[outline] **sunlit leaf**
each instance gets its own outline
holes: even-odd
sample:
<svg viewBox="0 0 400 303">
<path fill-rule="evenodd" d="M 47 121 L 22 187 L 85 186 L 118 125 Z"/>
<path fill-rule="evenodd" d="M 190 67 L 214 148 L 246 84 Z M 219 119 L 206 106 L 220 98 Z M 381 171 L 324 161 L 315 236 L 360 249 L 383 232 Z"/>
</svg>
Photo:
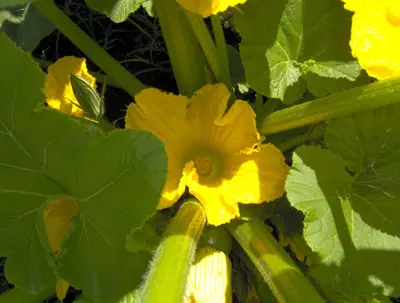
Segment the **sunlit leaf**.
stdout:
<svg viewBox="0 0 400 303">
<path fill-rule="evenodd" d="M 321 96 L 321 91 L 314 91 L 318 78 L 329 79 L 343 79 L 352 83 L 360 76 L 361 68 L 352 56 L 348 46 L 350 35 L 351 14 L 343 9 L 341 2 L 336 0 L 289 0 L 285 1 L 265 0 L 253 0 L 248 2 L 240 8 L 244 13 L 236 13 L 236 24 L 242 38 L 240 49 L 248 83 L 256 90 L 269 97 L 282 99 L 286 103 L 292 103 L 300 98 L 307 88 L 316 95 Z M 317 75 L 319 77 L 307 78 L 307 74 Z"/>
<path fill-rule="evenodd" d="M 6 275 L 10 282 L 31 291 L 37 291 L 44 286 L 56 282 L 51 264 L 58 266 L 58 274 L 74 286 L 83 289 L 90 298 L 103 298 L 108 303 L 135 287 L 147 265 L 148 255 L 127 253 L 125 249 L 125 237 L 132 229 L 141 225 L 155 210 L 166 177 L 166 158 L 163 146 L 151 133 L 129 130 L 118 130 L 106 135 L 98 128 L 74 118 L 39 105 L 45 100 L 42 90 L 44 86 L 44 75 L 33 61 L 13 44 L 4 34 L 0 33 L 0 70 L 6 70 L 0 82 L 0 160 L 0 255 L 7 256 Z M 78 204 L 78 213 L 73 219 L 73 226 L 67 240 L 62 244 L 59 259 L 52 261 L 52 257 L 42 244 L 43 234 L 43 206 L 61 195 L 74 197 Z"/>
<path fill-rule="evenodd" d="M 100 12 L 105 14 L 111 18 L 111 20 L 117 23 L 125 21 L 131 13 L 133 13 L 142 5 L 149 13 L 151 16 L 152 8 L 152 0 L 85 0 L 88 6 L 92 9 Z"/>
</svg>

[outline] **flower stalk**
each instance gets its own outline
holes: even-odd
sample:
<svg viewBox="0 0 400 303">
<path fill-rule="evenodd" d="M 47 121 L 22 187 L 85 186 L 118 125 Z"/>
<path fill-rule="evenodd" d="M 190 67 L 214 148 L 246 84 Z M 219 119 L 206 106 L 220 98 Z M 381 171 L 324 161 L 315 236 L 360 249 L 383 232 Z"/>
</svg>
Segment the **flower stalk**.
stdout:
<svg viewBox="0 0 400 303">
<path fill-rule="evenodd" d="M 57 7 L 52 0 L 37 0 L 32 3 L 40 12 L 44 16 L 50 21 L 73 43 L 83 52 L 108 75 L 114 80 L 127 92 L 133 96 L 134 96 L 147 86 L 142 83 L 122 66 L 102 48 L 98 45 Z"/>
<path fill-rule="evenodd" d="M 294 106 L 272 113 L 265 118 L 261 124 L 260 132 L 265 135 L 282 132 L 287 130 L 318 123 L 364 111 L 373 110 L 391 104 L 400 102 L 400 78 L 385 80 L 365 85 L 348 90 L 315 100 Z"/>
<path fill-rule="evenodd" d="M 184 295 L 191 264 L 194 258 L 196 247 L 206 222 L 206 218 L 204 210 L 202 206 L 194 200 L 189 200 L 183 204 L 169 225 L 152 261 L 149 272 L 140 291 L 141 302 L 146 303 L 159 302 L 170 303 L 181 302 Z"/>
<path fill-rule="evenodd" d="M 232 87 L 230 79 L 229 61 L 228 58 L 227 46 L 220 18 L 218 15 L 212 15 L 210 18 L 216 43 L 217 55 L 219 65 L 220 73 L 218 81 L 223 83 L 227 86 L 230 91 L 232 91 Z"/>
<path fill-rule="evenodd" d="M 161 27 L 163 35 L 167 48 L 174 74 L 178 87 L 180 93 L 187 96 L 192 96 L 192 94 L 206 83 L 206 73 L 204 57 L 189 24 L 184 11 L 175 0 L 154 0 L 153 2 Z"/>
<path fill-rule="evenodd" d="M 227 225 L 227 229 L 238 242 L 250 258 L 271 290 L 278 302 L 295 303 L 300 298 L 305 302 L 325 302 L 314 287 L 310 283 L 293 261 L 280 245 L 278 244 L 262 221 L 252 220 L 244 222 L 236 220 Z"/>
</svg>

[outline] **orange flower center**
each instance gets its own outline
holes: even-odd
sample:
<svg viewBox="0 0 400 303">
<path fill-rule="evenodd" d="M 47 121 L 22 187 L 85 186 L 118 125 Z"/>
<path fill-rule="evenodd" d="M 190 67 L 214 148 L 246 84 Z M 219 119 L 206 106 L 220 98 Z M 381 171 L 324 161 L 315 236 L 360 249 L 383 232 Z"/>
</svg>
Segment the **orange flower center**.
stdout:
<svg viewBox="0 0 400 303">
<path fill-rule="evenodd" d="M 212 162 L 210 158 L 206 156 L 196 156 L 194 160 L 194 165 L 199 175 L 206 177 L 210 175 L 211 174 L 213 170 L 213 166 Z"/>
<path fill-rule="evenodd" d="M 391 4 L 393 5 L 388 5 L 386 8 L 386 17 L 389 22 L 395 27 L 400 26 L 400 7 L 399 5 Z"/>
</svg>

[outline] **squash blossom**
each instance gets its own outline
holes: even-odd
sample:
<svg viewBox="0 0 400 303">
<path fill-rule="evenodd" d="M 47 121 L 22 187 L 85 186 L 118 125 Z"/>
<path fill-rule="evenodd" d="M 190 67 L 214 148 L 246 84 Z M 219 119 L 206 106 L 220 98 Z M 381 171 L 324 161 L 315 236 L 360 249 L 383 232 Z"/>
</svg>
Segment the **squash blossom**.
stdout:
<svg viewBox="0 0 400 303">
<path fill-rule="evenodd" d="M 226 113 L 227 105 L 230 95 L 227 88 L 222 84 L 213 85 L 209 84 L 197 91 L 191 98 L 164 93 L 156 89 L 145 89 L 136 96 L 136 104 L 130 104 L 125 118 L 126 128 L 150 131 L 157 136 L 159 140 L 166 143 L 165 148 L 168 158 L 168 173 L 166 182 L 157 209 L 168 208 L 178 201 L 186 189 L 202 203 L 206 211 L 208 223 L 217 226 L 228 222 L 239 215 L 238 203 L 248 204 L 274 200 L 283 194 L 285 181 L 288 171 L 282 154 L 273 144 L 261 144 L 261 138 L 256 128 L 255 114 L 250 105 L 238 99 Z"/>
<path fill-rule="evenodd" d="M 245 3 L 247 0 L 176 0 L 180 5 L 187 10 L 200 15 L 204 18 L 208 17 L 215 14 L 226 11 L 230 7 L 236 6 L 236 5 Z"/>
<path fill-rule="evenodd" d="M 53 108 L 68 114 L 74 115 L 79 117 L 83 117 L 84 111 L 78 107 L 79 103 L 74 94 L 69 77 L 70 74 L 74 74 L 86 80 L 92 87 L 96 88 L 96 79 L 90 75 L 87 69 L 85 58 L 78 58 L 71 56 L 67 56 L 58 60 L 48 68 L 44 92 L 46 96 L 46 101 L 49 107 Z"/>
<path fill-rule="evenodd" d="M 351 38 L 350 44 L 353 56 L 357 58 L 361 66 L 367 71 L 370 76 L 380 80 L 400 76 L 400 56 L 399 52 L 400 46 L 400 0 L 343 0 L 345 8 L 354 12 L 352 21 Z"/>
<path fill-rule="evenodd" d="M 69 230 L 71 226 L 70 220 L 78 211 L 78 207 L 76 201 L 71 198 L 65 197 L 56 199 L 47 204 L 44 208 L 43 217 L 45 228 L 51 248 L 56 255 L 58 255 L 60 251 L 61 247 L 61 242 L 65 237 Z M 66 293 L 69 287 L 69 283 L 65 280 L 59 279 L 56 283 L 56 290 L 57 296 L 61 301 L 66 295 Z"/>
</svg>

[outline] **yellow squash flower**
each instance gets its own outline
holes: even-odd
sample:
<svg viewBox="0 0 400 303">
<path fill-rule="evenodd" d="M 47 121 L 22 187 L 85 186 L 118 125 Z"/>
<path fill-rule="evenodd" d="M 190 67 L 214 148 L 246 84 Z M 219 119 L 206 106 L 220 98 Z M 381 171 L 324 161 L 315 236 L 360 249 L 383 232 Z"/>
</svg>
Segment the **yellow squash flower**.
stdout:
<svg viewBox="0 0 400 303">
<path fill-rule="evenodd" d="M 50 245 L 55 254 L 59 254 L 60 250 L 61 243 L 64 238 L 68 232 L 71 226 L 70 219 L 78 212 L 78 208 L 77 204 L 75 200 L 71 198 L 67 197 L 56 199 L 47 204 L 44 209 L 43 216 L 46 231 Z M 61 279 L 56 281 L 56 290 L 57 296 L 61 301 L 66 295 L 66 293 L 69 287 L 69 283 L 66 281 Z"/>
<path fill-rule="evenodd" d="M 82 109 L 74 104 L 79 104 L 73 92 L 69 76 L 70 74 L 74 74 L 86 80 L 92 87 L 96 88 L 96 79 L 90 75 L 87 69 L 85 58 L 78 58 L 71 56 L 67 56 L 58 60 L 48 68 L 48 73 L 46 79 L 45 88 L 44 92 L 46 96 L 46 101 L 49 107 L 56 109 L 65 113 L 77 116 L 82 117 L 84 113 Z"/>
<path fill-rule="evenodd" d="M 361 66 L 367 71 L 370 76 L 380 80 L 400 76 L 400 1 L 398 0 L 342 0 L 345 4 L 345 8 L 354 12 L 352 22 L 351 39 L 350 44 L 353 56 L 357 58 Z"/>
<path fill-rule="evenodd" d="M 247 0 L 177 0 L 180 5 L 187 10 L 200 15 L 204 18 L 208 17 L 211 15 L 216 14 L 220 12 L 226 11 L 230 7 L 235 6 L 239 4 L 244 4 Z"/>
<path fill-rule="evenodd" d="M 255 114 L 249 104 L 238 99 L 225 114 L 230 94 L 225 86 L 221 84 L 213 85 L 209 84 L 197 91 L 191 98 L 164 93 L 156 89 L 145 89 L 136 96 L 136 104 L 130 104 L 125 118 L 126 128 L 152 131 L 161 141 L 166 143 L 165 147 L 168 158 L 168 174 L 158 209 L 171 207 L 183 194 L 186 187 L 205 207 L 208 223 L 212 225 L 221 225 L 240 215 L 238 203 L 260 203 L 274 200 L 282 195 L 288 168 L 280 151 L 273 144 L 261 144 L 261 139 L 256 127 Z"/>
</svg>

